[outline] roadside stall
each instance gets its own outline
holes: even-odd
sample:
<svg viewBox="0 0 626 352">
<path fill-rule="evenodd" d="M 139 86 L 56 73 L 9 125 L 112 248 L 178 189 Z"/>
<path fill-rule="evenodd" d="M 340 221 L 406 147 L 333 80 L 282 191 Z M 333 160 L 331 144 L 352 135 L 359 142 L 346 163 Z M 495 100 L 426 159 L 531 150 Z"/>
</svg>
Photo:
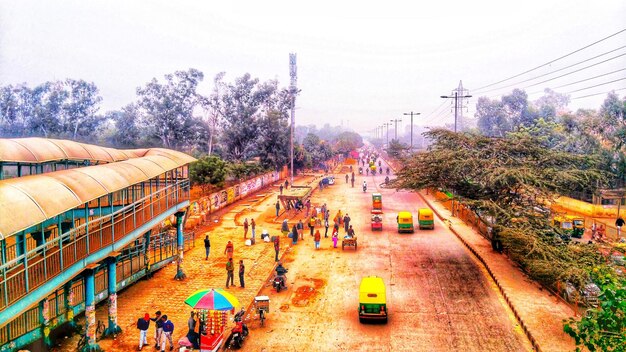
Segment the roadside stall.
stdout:
<svg viewBox="0 0 626 352">
<path fill-rule="evenodd" d="M 200 352 L 216 352 L 224 342 L 226 336 L 225 331 L 227 323 L 227 316 L 230 310 L 231 315 L 240 305 L 238 299 L 233 295 L 221 289 L 203 289 L 195 292 L 185 300 L 185 303 L 195 310 L 199 319 L 200 328 L 199 337 Z"/>
</svg>

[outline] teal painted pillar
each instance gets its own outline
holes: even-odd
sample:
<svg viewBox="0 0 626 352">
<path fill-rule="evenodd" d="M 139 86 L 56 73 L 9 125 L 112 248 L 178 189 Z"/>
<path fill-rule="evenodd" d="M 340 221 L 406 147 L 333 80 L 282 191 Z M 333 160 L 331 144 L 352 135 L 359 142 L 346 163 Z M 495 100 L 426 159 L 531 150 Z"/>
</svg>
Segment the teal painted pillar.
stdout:
<svg viewBox="0 0 626 352">
<path fill-rule="evenodd" d="M 94 268 L 87 268 L 85 279 L 85 320 L 87 345 L 83 349 L 81 352 L 98 352 L 102 351 L 96 340 L 96 328 L 97 330 L 96 322 L 95 299 L 95 275 Z"/>
<path fill-rule="evenodd" d="M 70 281 L 65 284 L 63 289 L 64 291 L 64 302 L 66 313 L 66 317 L 67 321 L 72 328 L 76 328 L 76 323 L 74 319 L 74 294 L 72 290 L 72 286 L 73 282 Z"/>
<path fill-rule="evenodd" d="M 49 302 L 47 298 L 39 302 L 39 312 L 40 326 L 42 330 L 43 341 L 47 347 L 52 347 L 52 342 L 50 338 L 50 317 Z"/>
<path fill-rule="evenodd" d="M 25 252 L 26 246 L 25 235 L 22 231 L 16 235 L 16 254 L 18 257 L 24 254 Z"/>
<path fill-rule="evenodd" d="M 181 211 L 176 213 L 175 214 L 176 218 L 177 236 L 178 256 L 177 261 L 177 273 L 175 277 L 176 280 L 182 280 L 186 278 L 183 269 L 183 251 L 184 247 L 183 226 L 183 220 L 185 212 Z"/>
<path fill-rule="evenodd" d="M 104 333 L 106 337 L 107 336 L 115 336 L 123 331 L 122 330 L 117 323 L 117 310 L 116 277 L 117 255 L 108 257 L 107 267 L 108 285 L 108 326 Z"/>
</svg>

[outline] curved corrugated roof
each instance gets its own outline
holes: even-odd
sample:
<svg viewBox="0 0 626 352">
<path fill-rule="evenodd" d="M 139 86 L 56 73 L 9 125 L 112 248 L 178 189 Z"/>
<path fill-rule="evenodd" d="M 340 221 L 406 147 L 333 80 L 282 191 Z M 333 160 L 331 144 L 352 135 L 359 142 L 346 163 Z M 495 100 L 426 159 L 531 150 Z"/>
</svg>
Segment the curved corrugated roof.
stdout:
<svg viewBox="0 0 626 352">
<path fill-rule="evenodd" d="M 0 162 L 9 162 L 40 163 L 61 160 L 79 160 L 77 161 L 89 160 L 93 162 L 104 162 L 108 163 L 132 159 L 150 155 L 162 155 L 179 162 L 185 161 L 190 162 L 194 161 L 195 159 L 186 154 L 177 151 L 160 148 L 125 150 L 104 147 L 67 140 L 50 139 L 35 137 L 30 138 L 0 139 Z"/>
<path fill-rule="evenodd" d="M 65 170 L 4 180 L 0 180 L 0 236 L 9 236 L 90 201 L 140 182 L 144 181 L 196 160 L 192 157 L 179 152 L 162 149 L 146 149 L 142 157 L 100 165 Z M 21 144 L 9 143 L 4 142 L 16 151 L 27 153 L 27 149 L 21 148 Z M 37 155 L 49 155 L 56 145 L 54 142 Z M 62 143 L 58 146 L 67 152 L 67 146 Z M 136 155 L 134 151 L 125 151 L 126 155 Z M 81 149 L 69 153 L 82 153 Z M 89 149 L 85 148 L 83 153 L 89 153 Z M 1 144 L 0 151 L 4 151 Z"/>
</svg>

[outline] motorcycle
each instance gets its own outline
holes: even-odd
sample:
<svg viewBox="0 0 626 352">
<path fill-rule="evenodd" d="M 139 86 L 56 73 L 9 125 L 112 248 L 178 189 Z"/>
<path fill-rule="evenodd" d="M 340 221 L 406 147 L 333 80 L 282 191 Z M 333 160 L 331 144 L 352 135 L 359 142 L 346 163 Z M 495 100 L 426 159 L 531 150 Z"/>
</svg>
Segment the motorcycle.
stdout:
<svg viewBox="0 0 626 352">
<path fill-rule="evenodd" d="M 389 175 L 390 171 L 388 167 L 386 169 L 386 174 Z"/>
<path fill-rule="evenodd" d="M 367 190 L 367 186 L 365 185 L 363 185 L 363 192 L 365 193 Z"/>
<path fill-rule="evenodd" d="M 276 291 L 277 293 L 281 291 L 279 290 L 286 289 L 286 277 L 283 273 L 283 275 L 276 275 L 273 280 L 273 288 L 277 290 Z M 285 269 L 285 273 L 287 270 L 288 269 Z"/>
<path fill-rule="evenodd" d="M 240 349 L 242 346 L 245 339 L 248 335 L 249 331 L 247 325 L 242 321 L 245 311 L 242 307 L 241 311 L 236 314 L 233 319 L 235 323 L 235 327 L 231 331 L 231 333 L 224 345 L 229 349 Z"/>
</svg>

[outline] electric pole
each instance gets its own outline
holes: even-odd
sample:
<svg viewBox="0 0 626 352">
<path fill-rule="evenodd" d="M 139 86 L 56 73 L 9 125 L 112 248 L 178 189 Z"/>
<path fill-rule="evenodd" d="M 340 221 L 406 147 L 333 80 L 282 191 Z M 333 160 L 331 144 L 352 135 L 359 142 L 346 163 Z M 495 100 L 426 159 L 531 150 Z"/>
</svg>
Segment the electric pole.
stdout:
<svg viewBox="0 0 626 352">
<path fill-rule="evenodd" d="M 454 132 L 457 132 L 457 122 L 460 115 L 462 119 L 462 110 L 464 106 L 463 98 L 469 98 L 473 96 L 464 93 L 468 91 L 463 88 L 461 80 L 457 89 L 453 90 L 453 94 L 450 96 L 441 96 L 441 98 L 454 99 L 454 114 L 455 118 L 454 123 Z"/>
<path fill-rule="evenodd" d="M 410 133 L 410 150 L 414 149 L 413 148 L 413 116 L 416 115 L 414 116 L 420 115 L 420 113 L 416 113 L 412 111 L 409 113 L 405 113 L 402 115 L 410 115 L 411 120 Z"/>
<path fill-rule="evenodd" d="M 389 144 L 389 127 L 393 124 L 389 123 L 386 123 L 382 125 L 386 126 L 387 138 L 387 148 Z"/>
<path fill-rule="evenodd" d="M 296 53 L 289 53 L 290 72 L 290 76 L 291 80 L 290 84 L 291 104 L 291 116 L 290 139 L 290 150 L 291 172 L 291 183 L 293 186 L 294 178 L 294 144 L 295 118 L 295 100 L 297 92 L 297 74 L 296 57 Z"/>
<path fill-rule="evenodd" d="M 398 140 L 397 133 L 397 124 L 398 122 L 402 122 L 402 120 L 400 119 L 393 119 L 389 121 L 394 122 L 395 137 L 394 139 Z"/>
</svg>

